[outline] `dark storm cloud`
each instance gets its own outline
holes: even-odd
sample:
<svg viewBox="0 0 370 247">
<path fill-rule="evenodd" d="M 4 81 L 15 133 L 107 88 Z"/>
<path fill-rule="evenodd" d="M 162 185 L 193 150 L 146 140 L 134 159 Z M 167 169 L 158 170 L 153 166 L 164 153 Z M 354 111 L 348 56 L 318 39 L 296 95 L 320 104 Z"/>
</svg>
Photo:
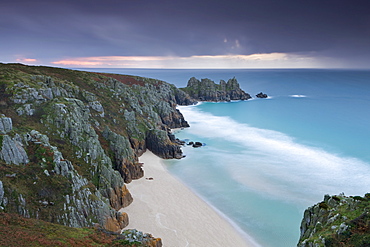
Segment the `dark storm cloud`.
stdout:
<svg viewBox="0 0 370 247">
<path fill-rule="evenodd" d="M 311 53 L 328 56 L 354 56 L 365 57 L 370 49 L 370 28 L 369 1 L 356 0 L 352 1 L 303 1 L 297 0 L 277 1 L 273 0 L 243 1 L 232 0 L 224 1 L 188 1 L 167 1 L 139 0 L 133 1 L 105 0 L 47 1 L 26 1 L 15 0 L 0 2 L 0 42 L 2 56 L 7 57 L 16 55 L 31 56 L 47 59 L 76 56 L 137 56 L 142 55 L 149 56 L 172 55 L 183 56 L 204 55 L 244 54 L 282 52 L 283 53 Z"/>
</svg>

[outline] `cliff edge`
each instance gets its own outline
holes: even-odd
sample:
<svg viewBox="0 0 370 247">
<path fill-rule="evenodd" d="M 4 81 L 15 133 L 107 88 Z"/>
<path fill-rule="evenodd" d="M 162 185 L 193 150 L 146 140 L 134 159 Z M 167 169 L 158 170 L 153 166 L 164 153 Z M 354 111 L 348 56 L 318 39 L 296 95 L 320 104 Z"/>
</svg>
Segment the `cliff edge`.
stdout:
<svg viewBox="0 0 370 247">
<path fill-rule="evenodd" d="M 331 196 L 327 195 L 326 194 L 323 201 L 305 210 L 303 219 L 300 227 L 301 231 L 298 247 L 319 247 L 323 246 L 327 247 L 346 246 L 350 247 L 365 246 L 369 246 L 370 240 L 370 194 L 366 194 L 364 197 L 358 196 L 346 196 L 343 194 Z"/>
</svg>

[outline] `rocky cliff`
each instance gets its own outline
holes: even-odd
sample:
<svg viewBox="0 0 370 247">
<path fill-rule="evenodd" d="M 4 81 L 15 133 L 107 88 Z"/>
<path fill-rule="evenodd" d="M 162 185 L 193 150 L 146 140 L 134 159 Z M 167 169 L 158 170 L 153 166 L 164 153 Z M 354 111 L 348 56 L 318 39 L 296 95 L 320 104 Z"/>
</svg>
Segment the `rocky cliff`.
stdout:
<svg viewBox="0 0 370 247">
<path fill-rule="evenodd" d="M 321 202 L 305 210 L 303 219 L 301 225 L 301 233 L 298 245 L 300 247 L 339 246 L 369 246 L 370 240 L 370 194 L 366 194 L 364 197 L 356 196 L 345 196 L 343 194 L 333 196 L 325 195 L 324 200 Z"/>
<path fill-rule="evenodd" d="M 194 77 L 189 80 L 186 88 L 181 88 L 184 92 L 188 93 L 191 97 L 199 101 L 211 101 L 216 102 L 220 101 L 243 100 L 247 100 L 251 98 L 249 94 L 244 92 L 240 87 L 239 83 L 238 83 L 236 78 L 229 79 L 227 83 L 222 79 L 218 85 L 213 81 L 209 79 L 201 79 L 200 81 Z"/>
<path fill-rule="evenodd" d="M 116 231 L 128 225 L 128 215 L 117 210 L 132 203 L 132 197 L 124 184 L 143 176 L 142 164 L 138 163 L 138 157 L 147 149 L 164 158 L 182 158 L 182 153 L 179 144 L 172 140 L 169 128 L 189 127 L 181 113 L 176 109 L 176 105 L 194 104 L 194 100 L 185 93 L 174 86 L 162 81 L 140 77 L 86 72 L 46 67 L 34 67 L 17 64 L 0 64 L 0 210 L 9 213 L 17 213 L 23 216 L 75 227 L 91 226 L 98 224 L 107 230 Z"/>
</svg>

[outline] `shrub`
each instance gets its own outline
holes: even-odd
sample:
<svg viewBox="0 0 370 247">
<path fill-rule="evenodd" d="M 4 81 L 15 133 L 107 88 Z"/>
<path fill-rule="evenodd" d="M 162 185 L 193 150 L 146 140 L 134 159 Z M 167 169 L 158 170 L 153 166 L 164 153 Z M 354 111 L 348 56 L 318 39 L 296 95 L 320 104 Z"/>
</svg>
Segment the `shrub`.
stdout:
<svg viewBox="0 0 370 247">
<path fill-rule="evenodd" d="M 319 208 L 321 208 L 327 210 L 329 209 L 329 207 L 326 202 L 323 202 L 319 203 Z"/>
<path fill-rule="evenodd" d="M 361 201 L 365 201 L 368 200 L 360 196 L 353 196 L 352 198 L 355 200 Z"/>
<path fill-rule="evenodd" d="M 365 196 L 366 199 L 370 199 L 370 193 L 366 193 Z"/>
<path fill-rule="evenodd" d="M 333 198 L 333 199 L 337 201 L 340 201 L 341 199 L 341 198 L 335 195 L 331 197 Z"/>
</svg>

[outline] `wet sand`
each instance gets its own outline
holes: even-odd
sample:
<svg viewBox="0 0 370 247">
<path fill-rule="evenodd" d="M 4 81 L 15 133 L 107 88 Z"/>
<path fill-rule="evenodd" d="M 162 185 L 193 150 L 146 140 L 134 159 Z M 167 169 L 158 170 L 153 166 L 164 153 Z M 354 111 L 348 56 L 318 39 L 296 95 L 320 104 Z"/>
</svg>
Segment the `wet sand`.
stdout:
<svg viewBox="0 0 370 247">
<path fill-rule="evenodd" d="M 213 208 L 200 198 L 181 182 L 167 171 L 163 164 L 161 159 L 149 151 L 140 156 L 140 162 L 144 163 L 143 167 L 145 174 L 143 178 L 131 182 L 127 186 L 134 199 L 133 203 L 121 211 L 128 213 L 130 222 L 126 229 L 130 229 L 134 228 L 147 233 L 151 233 L 154 237 L 161 238 L 164 247 L 174 247 L 197 246 L 201 247 L 212 246 L 221 246 L 219 247 L 234 246 L 240 247 L 247 246 L 257 246 L 251 239 L 244 236 L 233 227 L 230 222 L 217 213 Z"/>
</svg>

